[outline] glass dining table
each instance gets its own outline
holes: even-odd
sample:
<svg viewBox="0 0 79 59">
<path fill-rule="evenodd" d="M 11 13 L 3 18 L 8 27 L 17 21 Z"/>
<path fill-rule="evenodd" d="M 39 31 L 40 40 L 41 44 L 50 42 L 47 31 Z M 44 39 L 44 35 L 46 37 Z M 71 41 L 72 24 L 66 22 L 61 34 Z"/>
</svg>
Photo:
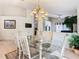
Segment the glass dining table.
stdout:
<svg viewBox="0 0 79 59">
<path fill-rule="evenodd" d="M 31 57 L 34 59 L 60 59 L 58 56 L 52 55 L 51 54 L 52 50 L 51 52 L 51 49 L 49 49 L 50 45 L 50 43 L 43 44 L 42 42 L 43 41 L 38 39 L 36 40 L 35 41 L 35 37 L 28 36 L 28 42 L 29 44 Z M 63 57 L 61 59 L 67 59 L 69 58 Z"/>
</svg>

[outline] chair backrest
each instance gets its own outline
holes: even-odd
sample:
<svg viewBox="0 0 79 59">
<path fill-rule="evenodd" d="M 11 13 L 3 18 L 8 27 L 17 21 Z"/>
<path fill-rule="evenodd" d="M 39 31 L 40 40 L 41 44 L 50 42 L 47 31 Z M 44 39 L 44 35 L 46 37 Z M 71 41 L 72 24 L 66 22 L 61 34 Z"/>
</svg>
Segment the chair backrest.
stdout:
<svg viewBox="0 0 79 59">
<path fill-rule="evenodd" d="M 53 37 L 52 42 L 52 46 L 51 44 L 52 48 L 52 51 L 59 50 L 57 51 L 61 52 L 64 45 L 65 39 L 65 35 L 67 34 L 63 33 L 55 33 L 54 31 L 53 35 L 52 39 Z"/>
<path fill-rule="evenodd" d="M 30 53 L 31 59 L 38 59 L 39 57 L 38 58 L 39 54 L 39 49 L 38 44 L 39 44 L 36 38 L 31 35 L 31 38 L 29 34 L 28 38 L 29 36 L 28 40 L 28 44 L 30 49 Z"/>
<path fill-rule="evenodd" d="M 16 40 L 17 48 L 19 48 L 21 50 L 20 38 L 21 37 L 20 32 L 16 32 Z"/>
<path fill-rule="evenodd" d="M 44 31 L 41 39 L 42 41 L 42 45 L 43 49 L 47 49 L 46 50 L 50 48 L 52 40 L 52 32 L 48 32 Z"/>
<path fill-rule="evenodd" d="M 24 33 L 18 32 L 17 33 L 17 47 L 20 48 L 18 49 L 22 51 L 24 55 L 28 56 L 29 59 L 31 59 L 30 55 L 30 51 L 28 42 L 27 35 L 22 34 Z"/>
<path fill-rule="evenodd" d="M 29 57 L 29 59 L 31 59 L 30 52 L 30 50 L 28 42 L 27 36 L 22 36 L 24 37 L 21 37 L 20 43 L 22 48 L 23 54 Z"/>
<path fill-rule="evenodd" d="M 52 41 L 52 32 L 49 32 L 43 31 L 42 36 L 43 43 L 50 42 Z"/>
<path fill-rule="evenodd" d="M 16 40 L 17 46 L 20 50 L 21 47 L 20 42 L 22 36 L 24 36 L 23 31 L 16 31 Z"/>
</svg>

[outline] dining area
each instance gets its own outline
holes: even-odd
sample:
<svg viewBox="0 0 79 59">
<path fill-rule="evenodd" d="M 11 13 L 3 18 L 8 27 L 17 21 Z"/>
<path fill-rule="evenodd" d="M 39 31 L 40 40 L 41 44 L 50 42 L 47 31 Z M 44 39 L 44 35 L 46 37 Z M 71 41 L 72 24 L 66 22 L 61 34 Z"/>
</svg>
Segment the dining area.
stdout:
<svg viewBox="0 0 79 59">
<path fill-rule="evenodd" d="M 33 37 L 29 36 L 31 35 L 27 36 L 23 34 L 23 35 L 22 37 L 22 33 L 21 31 L 21 35 L 20 37 L 20 33 L 16 35 L 16 39 L 14 40 L 6 40 L 0 41 L 0 59 L 30 59 L 28 58 L 33 59 L 41 59 L 39 58 L 44 59 L 56 59 L 60 58 L 61 59 L 61 56 L 63 58 L 64 56 L 64 59 L 78 59 L 79 57 L 79 56 L 74 53 L 67 45 L 67 43 L 64 43 L 67 41 L 61 41 L 64 40 L 64 35 L 65 37 L 66 33 L 60 33 L 52 32 L 54 33 L 49 32 L 49 35 L 47 32 L 47 35 L 44 31 L 43 35 L 44 33 L 42 40 L 39 39 L 41 38 L 37 39 L 39 38 L 32 36 Z"/>
<path fill-rule="evenodd" d="M 75 0 L 43 0 L 11 0 L 0 0 L 0 59 L 79 59 L 79 51 L 77 52 L 78 54 L 77 54 L 71 49 L 75 47 L 73 46 L 70 49 L 68 38 L 71 34 L 76 33 L 79 35 L 79 19 L 78 21 L 79 15 L 79 6 L 78 8 L 79 1 Z M 79 49 L 79 43 L 77 42 L 78 43 L 77 46 Z M 76 41 L 71 41 L 72 43 Z M 73 40 L 72 37 L 71 39 Z M 71 44 L 73 45 L 75 44 Z"/>
<path fill-rule="evenodd" d="M 13 42 L 17 42 L 15 43 L 16 45 L 16 49 L 7 53 L 6 56 L 7 59 L 13 59 L 11 58 L 16 59 L 63 59 L 63 56 L 64 58 L 65 59 L 69 58 L 65 56 L 64 55 L 64 53 L 67 45 L 66 41 L 67 43 L 65 36 L 67 35 L 64 33 L 58 33 L 52 32 L 54 33 L 50 32 L 45 32 L 39 33 L 41 34 L 36 36 L 28 35 L 25 34 L 21 31 L 17 33 L 16 36 L 16 40 Z M 14 58 L 13 56 L 14 54 Z M 58 39 L 59 38 L 61 39 Z"/>
</svg>

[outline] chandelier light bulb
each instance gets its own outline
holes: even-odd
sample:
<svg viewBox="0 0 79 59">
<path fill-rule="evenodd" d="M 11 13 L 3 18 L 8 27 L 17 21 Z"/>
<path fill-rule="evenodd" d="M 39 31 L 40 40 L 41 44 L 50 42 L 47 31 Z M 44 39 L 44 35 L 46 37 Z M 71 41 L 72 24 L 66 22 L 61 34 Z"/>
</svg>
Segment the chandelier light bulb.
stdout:
<svg viewBox="0 0 79 59">
<path fill-rule="evenodd" d="M 35 18 L 39 19 L 37 18 L 43 18 L 47 16 L 49 14 L 43 9 L 45 8 L 40 7 L 39 0 L 38 3 L 37 7 L 32 10 L 32 14 Z"/>
</svg>

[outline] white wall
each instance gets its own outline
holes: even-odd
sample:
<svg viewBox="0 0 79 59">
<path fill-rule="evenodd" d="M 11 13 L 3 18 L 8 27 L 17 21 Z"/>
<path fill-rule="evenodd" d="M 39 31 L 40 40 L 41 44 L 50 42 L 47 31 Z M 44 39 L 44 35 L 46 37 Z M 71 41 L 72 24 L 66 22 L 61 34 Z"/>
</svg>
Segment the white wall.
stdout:
<svg viewBox="0 0 79 59">
<path fill-rule="evenodd" d="M 9 40 L 14 39 L 15 39 L 16 33 L 16 31 L 23 31 L 24 33 L 28 33 L 30 35 L 34 34 L 33 33 L 33 26 L 34 28 L 33 23 L 33 19 L 30 13 L 32 12 L 29 10 L 25 10 L 27 9 L 14 5 L 1 5 L 0 8 L 0 40 L 4 40 L 11 39 Z M 16 20 L 16 29 L 4 29 L 4 20 Z M 25 23 L 31 23 L 32 24 L 32 28 L 25 28 Z"/>
<path fill-rule="evenodd" d="M 32 35 L 34 32 L 34 20 L 32 15 L 31 14 L 32 11 L 28 10 L 26 12 L 26 17 L 25 22 L 27 23 L 31 23 L 32 24 L 32 28 L 28 28 L 25 30 L 29 32 L 26 32 L 29 34 L 27 35 Z"/>
<path fill-rule="evenodd" d="M 30 35 L 34 34 L 33 33 L 33 26 L 34 28 L 33 23 L 33 19 L 30 13 L 32 13 L 30 11 L 23 8 L 22 8 L 15 6 L 6 6 L 8 7 L 2 6 L 4 7 L 0 7 L 0 40 L 14 39 L 15 39 L 16 33 L 16 31 L 23 31 L 24 33 L 28 33 Z M 16 20 L 16 29 L 4 29 L 4 20 Z M 25 23 L 31 23 L 32 24 L 32 28 L 25 28 Z"/>
<path fill-rule="evenodd" d="M 28 33 L 29 32 L 29 34 L 33 34 L 32 30 L 33 32 L 33 28 L 25 28 L 25 23 L 27 22 L 26 19 L 27 21 L 26 17 L 13 16 L 0 16 L 0 40 L 5 39 L 3 40 L 11 39 L 15 39 L 16 33 L 16 31 L 23 31 L 24 33 Z M 16 20 L 16 29 L 4 29 L 4 20 Z M 29 22 L 32 23 L 32 22 L 33 21 Z M 30 31 L 28 31 L 28 30 L 29 30 Z"/>
<path fill-rule="evenodd" d="M 78 5 L 77 12 L 77 31 L 79 34 L 79 7 Z"/>
<path fill-rule="evenodd" d="M 14 6 L 2 6 L 4 5 L 0 6 L 0 16 L 26 16 L 26 9 L 20 7 Z"/>
</svg>

